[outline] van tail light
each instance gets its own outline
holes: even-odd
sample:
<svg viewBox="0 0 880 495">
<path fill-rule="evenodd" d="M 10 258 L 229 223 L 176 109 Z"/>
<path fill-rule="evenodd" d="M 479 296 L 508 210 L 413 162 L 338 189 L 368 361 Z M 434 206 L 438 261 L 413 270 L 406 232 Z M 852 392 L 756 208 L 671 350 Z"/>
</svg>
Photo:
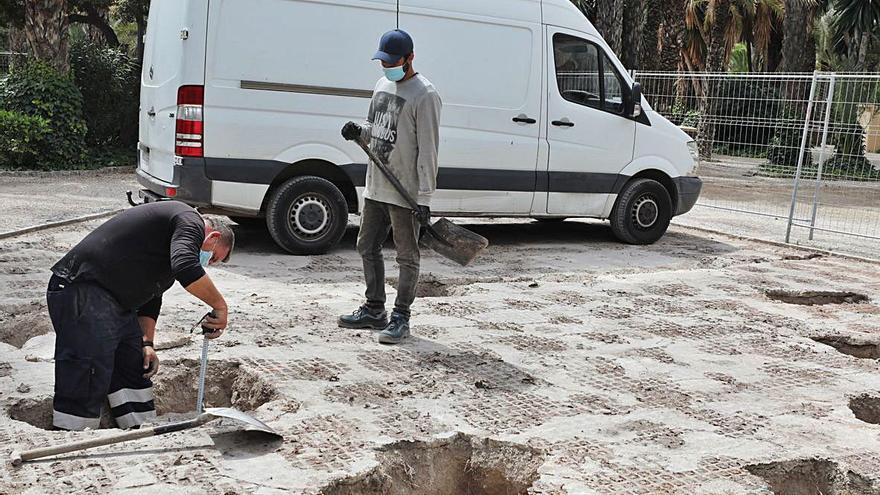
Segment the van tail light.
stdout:
<svg viewBox="0 0 880 495">
<path fill-rule="evenodd" d="M 184 157 L 203 157 L 203 120 L 204 98 L 204 86 L 181 86 L 178 91 L 177 105 L 175 154 Z"/>
</svg>

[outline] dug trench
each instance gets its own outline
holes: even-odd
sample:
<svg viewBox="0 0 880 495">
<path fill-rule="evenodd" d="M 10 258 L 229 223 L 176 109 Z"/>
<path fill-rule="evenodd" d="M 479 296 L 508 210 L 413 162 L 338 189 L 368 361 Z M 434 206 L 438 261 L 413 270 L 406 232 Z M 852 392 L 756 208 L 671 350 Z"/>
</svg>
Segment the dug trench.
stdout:
<svg viewBox="0 0 880 495">
<path fill-rule="evenodd" d="M 0 341 L 18 348 L 22 347 L 26 342 L 32 338 L 52 332 L 51 322 L 46 306 L 39 303 L 13 305 L 0 307 Z"/>
<path fill-rule="evenodd" d="M 544 461 L 541 451 L 522 445 L 457 433 L 450 437 L 426 441 L 401 441 L 378 448 L 378 466 L 362 474 L 336 480 L 321 489 L 320 495 L 422 495 L 445 494 L 470 495 L 526 495 L 539 476 L 538 470 Z"/>
<path fill-rule="evenodd" d="M 840 465 L 834 461 L 818 458 L 809 458 L 746 466 L 746 470 L 764 480 L 774 495 L 880 495 L 880 487 L 873 481 Z"/>
<path fill-rule="evenodd" d="M 849 399 L 849 407 L 856 418 L 864 422 L 880 425 L 880 396 L 874 396 L 867 394 L 863 394 Z"/>
<path fill-rule="evenodd" d="M 833 335 L 829 336 L 821 336 L 811 337 L 811 339 L 819 343 L 833 347 L 839 352 L 856 358 L 865 359 L 880 359 L 880 344 L 859 340 L 855 337 L 844 335 Z"/>
<path fill-rule="evenodd" d="M 805 305 L 854 304 L 868 302 L 869 298 L 864 294 L 853 292 L 823 291 L 800 291 L 778 290 L 769 290 L 765 292 L 768 298 L 788 304 Z"/>
<path fill-rule="evenodd" d="M 268 382 L 236 361 L 218 361 L 209 362 L 206 376 L 205 397 L 206 407 L 231 407 L 244 411 L 252 411 L 278 397 L 276 389 Z M 184 360 L 163 362 L 158 373 L 154 378 L 154 392 L 156 411 L 162 421 L 161 416 L 173 413 L 195 413 L 196 408 L 199 370 L 199 361 L 186 359 Z M 13 400 L 6 408 L 6 413 L 11 419 L 24 422 L 41 429 L 52 430 L 52 396 Z M 100 428 L 111 428 L 116 426 L 113 420 L 107 413 L 106 405 Z"/>
</svg>

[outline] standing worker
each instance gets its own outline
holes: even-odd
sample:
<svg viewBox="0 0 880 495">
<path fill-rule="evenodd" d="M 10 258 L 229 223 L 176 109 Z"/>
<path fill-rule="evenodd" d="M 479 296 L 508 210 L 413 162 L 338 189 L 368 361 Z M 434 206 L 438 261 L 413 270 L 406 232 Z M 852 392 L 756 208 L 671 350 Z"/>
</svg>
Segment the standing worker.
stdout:
<svg viewBox="0 0 880 495">
<path fill-rule="evenodd" d="M 397 344 L 410 335 L 410 308 L 414 300 L 419 276 L 420 256 L 418 241 L 420 224 L 429 221 L 431 199 L 436 187 L 438 169 L 439 123 L 441 107 L 440 96 L 430 81 L 414 71 L 413 39 L 403 30 L 393 30 L 383 35 L 373 60 L 380 60 L 385 75 L 376 84 L 365 125 L 347 122 L 341 132 L 346 140 L 363 139 L 385 163 L 419 205 L 419 211 L 414 211 L 382 173 L 372 163 L 367 169 L 365 198 L 357 244 L 357 249 L 363 260 L 366 289 L 366 303 L 351 314 L 339 317 L 338 323 L 340 327 L 382 329 L 378 339 L 381 344 Z M 394 310 L 389 321 L 385 309 L 386 296 L 382 248 L 390 229 L 393 233 L 400 270 Z"/>
<path fill-rule="evenodd" d="M 234 246 L 234 235 L 230 227 L 219 219 L 203 217 L 191 207 L 177 201 L 165 201 L 138 206 L 122 212 L 93 231 L 53 266 L 47 294 L 49 313 L 56 333 L 55 356 L 55 394 L 53 404 L 53 425 L 67 431 L 99 428 L 102 405 L 107 400 L 119 428 L 131 428 L 155 417 L 151 378 L 159 368 L 153 342 L 163 294 L 176 280 L 190 293 L 211 307 L 215 316 L 207 319 L 203 326 L 215 330 L 207 338 L 218 338 L 227 325 L 227 304 L 203 268 L 210 264 L 228 261 Z"/>
</svg>

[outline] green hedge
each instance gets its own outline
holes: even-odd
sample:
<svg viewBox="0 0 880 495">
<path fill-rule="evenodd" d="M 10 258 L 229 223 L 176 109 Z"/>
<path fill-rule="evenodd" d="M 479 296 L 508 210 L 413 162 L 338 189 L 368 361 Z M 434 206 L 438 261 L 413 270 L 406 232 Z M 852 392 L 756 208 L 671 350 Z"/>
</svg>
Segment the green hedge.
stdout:
<svg viewBox="0 0 880 495">
<path fill-rule="evenodd" d="M 46 139 L 50 132 L 50 123 L 42 117 L 25 115 L 20 113 L 0 110 L 0 168 L 24 168 L 31 169 L 40 167 L 42 155 L 46 147 Z"/>
<path fill-rule="evenodd" d="M 54 169 L 74 168 L 81 165 L 84 156 L 87 127 L 82 115 L 82 95 L 70 77 L 63 75 L 44 62 L 31 61 L 17 68 L 4 79 L 0 80 L 0 109 L 26 116 L 43 118 L 50 129 L 42 141 L 43 147 L 39 151 L 39 168 Z"/>
<path fill-rule="evenodd" d="M 138 117 L 140 73 L 138 64 L 127 56 L 123 50 L 93 44 L 85 40 L 79 40 L 72 43 L 70 53 L 71 69 L 75 83 L 84 97 L 83 110 L 88 129 L 86 140 L 89 146 L 115 146 L 134 147 L 138 138 Z"/>
</svg>

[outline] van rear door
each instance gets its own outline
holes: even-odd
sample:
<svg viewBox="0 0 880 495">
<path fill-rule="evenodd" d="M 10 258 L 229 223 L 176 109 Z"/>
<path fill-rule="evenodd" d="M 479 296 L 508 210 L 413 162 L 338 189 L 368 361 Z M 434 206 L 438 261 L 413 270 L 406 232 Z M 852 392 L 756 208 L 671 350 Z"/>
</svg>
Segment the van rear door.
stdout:
<svg viewBox="0 0 880 495">
<path fill-rule="evenodd" d="M 204 86 L 206 31 L 208 0 L 153 0 L 150 7 L 146 36 L 141 85 L 139 125 L 139 171 L 170 185 L 174 180 L 177 109 L 179 88 L 183 86 Z"/>
</svg>

